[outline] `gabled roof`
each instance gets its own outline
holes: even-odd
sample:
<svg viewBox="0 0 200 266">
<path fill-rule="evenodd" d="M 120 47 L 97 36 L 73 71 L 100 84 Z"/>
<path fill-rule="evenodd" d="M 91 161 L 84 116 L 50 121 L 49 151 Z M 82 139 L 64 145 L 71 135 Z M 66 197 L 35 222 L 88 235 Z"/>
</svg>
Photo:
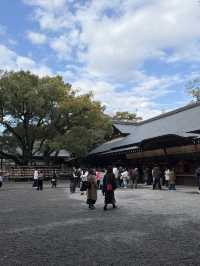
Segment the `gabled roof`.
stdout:
<svg viewBox="0 0 200 266">
<path fill-rule="evenodd" d="M 121 132 L 119 133 L 125 134 L 129 134 L 133 133 L 134 129 L 135 131 L 136 125 L 135 123 L 133 124 L 134 123 L 130 124 L 125 124 L 122 122 L 123 123 L 117 122 L 119 123 L 113 122 L 113 127 L 117 129 L 119 131 Z"/>
<path fill-rule="evenodd" d="M 198 135 L 191 132 L 198 132 L 200 129 L 200 103 L 193 103 L 183 107 L 161 115 L 155 117 L 138 123 L 137 124 L 129 125 L 131 127 L 129 135 L 123 138 L 117 139 L 113 142 L 111 141 L 105 143 L 93 150 L 90 154 L 94 154 L 98 153 L 107 152 L 113 149 L 117 149 L 133 145 L 137 145 L 141 143 L 146 140 L 162 136 L 169 135 L 174 135 L 179 136 L 185 138 L 190 137 L 197 137 Z M 122 123 L 122 127 L 124 126 Z"/>
</svg>

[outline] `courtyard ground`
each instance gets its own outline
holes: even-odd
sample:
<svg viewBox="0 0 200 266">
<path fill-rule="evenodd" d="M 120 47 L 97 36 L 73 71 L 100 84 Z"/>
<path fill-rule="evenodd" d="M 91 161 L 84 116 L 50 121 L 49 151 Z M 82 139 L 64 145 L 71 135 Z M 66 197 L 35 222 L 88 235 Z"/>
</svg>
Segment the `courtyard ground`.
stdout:
<svg viewBox="0 0 200 266">
<path fill-rule="evenodd" d="M 195 188 L 178 187 L 177 191 L 154 191 L 148 187 L 143 187 L 136 190 L 124 189 L 116 191 L 118 209 L 103 210 L 103 198 L 100 192 L 98 201 L 95 210 L 89 210 L 85 202 L 85 197 L 78 192 L 70 195 L 68 183 L 60 183 L 56 189 L 52 189 L 46 183 L 43 191 L 37 191 L 31 187 L 31 183 L 5 183 L 0 190 L 0 265 L 78 265 L 90 266 L 97 265 L 134 265 L 139 266 L 146 265 L 150 266 L 165 265 L 179 266 L 184 265 L 200 265 L 200 197 Z"/>
</svg>

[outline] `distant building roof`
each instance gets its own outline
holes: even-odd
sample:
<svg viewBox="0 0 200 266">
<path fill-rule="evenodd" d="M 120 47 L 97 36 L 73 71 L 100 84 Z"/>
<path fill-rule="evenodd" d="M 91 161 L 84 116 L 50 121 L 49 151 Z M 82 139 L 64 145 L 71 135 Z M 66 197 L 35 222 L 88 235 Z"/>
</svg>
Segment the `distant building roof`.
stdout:
<svg viewBox="0 0 200 266">
<path fill-rule="evenodd" d="M 50 155 L 50 157 L 55 157 L 53 156 L 62 157 L 66 157 L 66 158 L 70 157 L 70 153 L 66 150 L 63 149 L 59 151 L 53 151 Z M 42 152 L 38 152 L 33 156 L 39 157 L 43 157 L 43 153 Z"/>
<path fill-rule="evenodd" d="M 59 150 L 57 156 L 58 157 L 70 157 L 70 153 L 66 150 L 62 149 L 63 150 Z M 49 156 L 53 156 L 52 157 L 56 155 L 56 151 L 55 151 Z"/>
<path fill-rule="evenodd" d="M 90 152 L 91 155 L 94 154 L 105 152 L 115 149 L 126 147 L 133 145 L 137 145 L 146 140 L 151 139 L 162 136 L 169 135 L 174 135 L 179 136 L 185 138 L 197 137 L 198 135 L 191 132 L 199 133 L 200 127 L 200 103 L 193 103 L 183 107 L 169 112 L 141 122 L 129 124 L 119 123 L 114 123 L 114 127 L 116 127 L 123 133 L 128 133 L 128 135 L 122 138 L 118 138 L 113 141 L 106 142 Z"/>
</svg>

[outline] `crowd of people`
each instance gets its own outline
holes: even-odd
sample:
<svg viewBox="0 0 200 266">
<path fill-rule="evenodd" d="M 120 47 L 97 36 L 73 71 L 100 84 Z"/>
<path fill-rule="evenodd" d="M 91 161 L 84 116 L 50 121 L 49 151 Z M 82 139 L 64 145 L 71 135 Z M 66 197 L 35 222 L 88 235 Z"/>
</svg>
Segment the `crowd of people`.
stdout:
<svg viewBox="0 0 200 266">
<path fill-rule="evenodd" d="M 117 184 L 115 176 L 113 172 L 113 168 L 109 167 L 105 170 L 95 169 L 97 170 L 82 168 L 84 169 L 74 167 L 70 179 L 70 192 L 75 193 L 77 188 L 79 188 L 82 195 L 87 195 L 87 203 L 90 209 L 95 209 L 95 205 L 97 198 L 97 189 L 101 189 L 104 196 L 105 200 L 104 210 L 107 210 L 107 205 L 112 203 L 113 208 L 116 208 L 114 192 L 117 187 Z M 42 170 L 35 169 L 33 175 L 33 186 L 38 190 L 43 190 L 43 186 L 44 174 Z M 51 184 L 52 188 L 56 188 L 57 180 L 57 176 L 56 171 L 54 171 L 51 180 Z"/>
<path fill-rule="evenodd" d="M 113 208 L 116 208 L 116 202 L 114 192 L 117 187 L 117 184 L 115 176 L 113 172 L 113 168 L 110 166 L 105 169 L 80 169 L 74 168 L 70 184 L 70 189 L 71 193 L 75 193 L 77 185 L 80 189 L 81 195 L 87 194 L 87 203 L 89 207 L 89 209 L 95 209 L 95 204 L 97 200 L 97 192 L 100 188 L 104 197 L 104 210 L 108 210 L 107 209 L 108 204 L 112 204 Z"/>
<path fill-rule="evenodd" d="M 113 208 L 116 208 L 116 202 L 114 192 L 116 188 L 122 188 L 127 189 L 128 187 L 134 189 L 138 189 L 138 183 L 142 183 L 146 185 L 152 186 L 153 191 L 157 188 L 161 190 L 163 185 L 170 190 L 176 190 L 176 176 L 174 168 L 168 166 L 164 169 L 161 169 L 159 165 L 155 165 L 152 167 L 146 167 L 142 169 L 139 167 L 130 167 L 114 166 L 110 166 L 106 168 L 98 168 L 94 169 L 90 168 L 80 168 L 74 167 L 70 179 L 70 192 L 75 194 L 77 187 L 80 191 L 81 195 L 87 195 L 87 203 L 90 209 L 94 209 L 97 198 L 97 191 L 101 190 L 105 198 L 104 201 L 104 210 L 107 210 L 107 205 L 112 204 Z M 33 175 L 33 186 L 38 190 L 43 190 L 43 186 L 44 174 L 42 170 L 35 169 Z M 51 187 L 56 189 L 57 183 L 57 174 L 54 169 L 51 179 Z M 200 167 L 198 167 L 195 172 L 196 177 L 198 185 L 198 191 L 200 194 Z M 3 184 L 3 175 L 0 171 L 0 188 Z"/>
<path fill-rule="evenodd" d="M 114 167 L 110 166 L 105 169 L 104 168 L 90 169 L 82 168 L 84 169 L 74 167 L 73 170 L 70 181 L 70 193 L 76 193 L 76 188 L 80 188 L 81 195 L 87 195 L 87 202 L 90 209 L 95 209 L 94 205 L 97 199 L 97 190 L 100 189 L 105 197 L 105 201 L 104 210 L 107 210 L 107 205 L 112 204 L 114 209 L 115 207 L 116 209 L 114 192 L 116 188 L 123 188 L 127 189 L 128 187 L 138 189 L 138 183 L 144 183 L 147 185 L 151 185 L 154 190 L 157 186 L 160 190 L 164 184 L 169 190 L 176 190 L 175 184 L 176 178 L 174 169 L 167 167 L 164 172 L 160 170 L 160 166 L 156 165 L 151 169 L 147 167 L 142 171 L 139 167 L 132 168 L 130 167 L 128 168 L 120 166 L 119 167 L 115 166 Z"/>
<path fill-rule="evenodd" d="M 167 167 L 163 172 L 157 164 L 151 169 L 147 167 L 142 170 L 138 167 L 132 168 L 133 167 L 128 167 L 116 166 L 112 167 L 112 172 L 114 175 L 117 187 L 129 188 L 128 187 L 138 189 L 138 183 L 144 183 L 147 185 L 153 185 L 154 190 L 157 186 L 160 190 L 164 185 L 167 187 L 171 190 L 171 189 L 175 190 L 175 185 L 176 177 L 175 172 L 173 168 Z M 71 179 L 72 188 L 72 192 L 74 192 L 77 185 L 81 183 L 84 187 L 85 182 L 87 181 L 88 171 L 87 169 L 73 168 L 72 181 Z M 101 188 L 103 184 L 103 180 L 104 176 L 108 169 L 100 168 L 102 169 L 98 168 L 93 170 L 95 173 L 98 188 Z"/>
<path fill-rule="evenodd" d="M 42 170 L 39 170 L 35 169 L 33 175 L 33 187 L 37 188 L 37 190 L 43 190 L 44 173 Z M 54 169 L 53 174 L 51 180 L 51 186 L 52 188 L 56 188 L 57 182 L 57 175 L 55 170 Z"/>
</svg>

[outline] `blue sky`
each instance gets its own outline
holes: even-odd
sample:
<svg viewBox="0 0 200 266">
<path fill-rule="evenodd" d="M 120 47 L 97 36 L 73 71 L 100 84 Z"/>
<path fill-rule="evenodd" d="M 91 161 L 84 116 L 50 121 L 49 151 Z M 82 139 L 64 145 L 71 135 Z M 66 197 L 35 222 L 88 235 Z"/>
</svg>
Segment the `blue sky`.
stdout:
<svg viewBox="0 0 200 266">
<path fill-rule="evenodd" d="M 0 69 L 15 70 L 29 70 L 41 76 L 61 74 L 65 81 L 70 83 L 82 93 L 93 91 L 95 99 L 100 100 L 106 107 L 106 111 L 111 114 L 117 111 L 137 111 L 139 115 L 148 118 L 188 103 L 191 99 L 187 94 L 185 87 L 188 81 L 199 76 L 200 56 L 200 3 L 196 0 L 170 0 L 166 1 L 154 0 L 49 0 L 1 0 L 0 7 Z"/>
</svg>

